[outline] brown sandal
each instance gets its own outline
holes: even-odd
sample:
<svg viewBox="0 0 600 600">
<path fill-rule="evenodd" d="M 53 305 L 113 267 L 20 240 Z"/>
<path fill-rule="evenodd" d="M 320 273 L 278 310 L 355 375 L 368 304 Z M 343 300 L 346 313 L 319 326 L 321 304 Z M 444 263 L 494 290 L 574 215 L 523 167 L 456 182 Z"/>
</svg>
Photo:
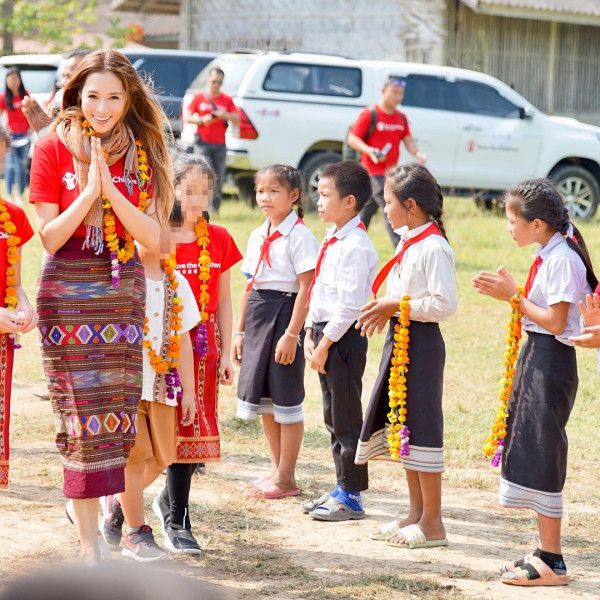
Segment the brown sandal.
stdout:
<svg viewBox="0 0 600 600">
<path fill-rule="evenodd" d="M 517 567 L 504 573 L 501 579 L 502 583 L 519 586 L 558 586 L 567 585 L 569 581 L 569 576 L 556 574 L 547 564 L 538 557 L 534 556 L 530 556 L 525 564 L 521 567 Z M 539 575 L 533 578 L 533 574 Z"/>
</svg>

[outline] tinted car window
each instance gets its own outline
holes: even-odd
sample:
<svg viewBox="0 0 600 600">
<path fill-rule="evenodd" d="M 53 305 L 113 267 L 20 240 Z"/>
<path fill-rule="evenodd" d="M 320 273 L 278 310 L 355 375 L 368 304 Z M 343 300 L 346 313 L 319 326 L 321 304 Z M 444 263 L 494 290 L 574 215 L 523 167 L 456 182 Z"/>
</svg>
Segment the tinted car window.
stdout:
<svg viewBox="0 0 600 600">
<path fill-rule="evenodd" d="M 361 96 L 362 82 L 362 73 L 360 69 L 344 67 L 287 63 L 276 63 L 269 69 L 263 85 L 263 90 L 270 91 L 303 94 L 307 94 L 355 98 Z"/>
<path fill-rule="evenodd" d="M 450 110 L 449 102 L 447 98 L 449 91 L 448 84 L 444 79 L 437 77 L 417 75 L 410 75 L 404 78 L 406 82 L 405 95 L 401 105 L 440 110 Z"/>
<path fill-rule="evenodd" d="M 186 66 L 184 60 L 173 60 L 150 57 L 152 58 L 143 58 L 133 59 L 133 64 L 137 71 L 143 76 L 148 76 L 153 80 L 156 93 L 161 96 L 168 96 L 172 95 L 177 96 L 181 95 L 179 92 L 181 86 L 181 82 L 186 80 Z"/>
<path fill-rule="evenodd" d="M 30 67 L 23 65 L 18 65 L 21 72 L 22 80 L 27 91 L 33 94 L 40 93 L 48 93 L 52 90 L 56 77 L 57 70 L 56 67 L 44 67 L 40 66 Z M 6 70 L 3 66 L 0 70 L 0 90 L 4 91 L 6 75 Z"/>
<path fill-rule="evenodd" d="M 485 116 L 489 116 L 503 118 L 519 118 L 520 114 L 519 108 L 505 98 L 496 90 L 489 86 L 475 82 L 460 81 L 455 84 L 459 101 L 457 108 L 460 111 Z"/>
</svg>

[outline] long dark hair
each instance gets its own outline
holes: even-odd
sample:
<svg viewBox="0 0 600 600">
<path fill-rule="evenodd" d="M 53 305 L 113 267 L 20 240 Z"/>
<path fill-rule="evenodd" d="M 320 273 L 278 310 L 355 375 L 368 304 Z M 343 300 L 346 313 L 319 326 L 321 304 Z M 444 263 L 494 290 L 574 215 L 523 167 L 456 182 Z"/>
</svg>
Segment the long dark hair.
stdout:
<svg viewBox="0 0 600 600">
<path fill-rule="evenodd" d="M 267 174 L 271 175 L 290 192 L 296 189 L 298 190 L 298 198 L 295 203 L 298 216 L 302 218 L 304 214 L 302 203 L 303 180 L 301 172 L 297 169 L 288 165 L 276 164 L 271 164 L 259 170 L 255 176 L 255 185 L 262 176 Z"/>
<path fill-rule="evenodd" d="M 9 110 L 14 110 L 13 102 L 14 96 L 13 92 L 8 86 L 6 82 L 9 76 L 16 73 L 19 77 L 20 82 L 19 91 L 19 95 L 22 99 L 26 96 L 26 92 L 21 75 L 19 68 L 14 66 L 8 69 L 6 73 L 5 84 L 5 104 Z"/>
<path fill-rule="evenodd" d="M 386 182 L 391 186 L 393 194 L 403 206 L 409 198 L 414 200 L 427 217 L 435 222 L 443 235 L 447 239 L 442 219 L 443 209 L 443 195 L 440 187 L 436 180 L 427 168 L 417 162 L 413 162 L 408 164 L 395 167 L 386 172 Z"/>
<path fill-rule="evenodd" d="M 587 280 L 593 291 L 598 284 L 598 280 L 594 272 L 590 256 L 582 236 L 576 226 L 570 221 L 570 217 L 559 193 L 553 184 L 547 179 L 539 178 L 526 180 L 506 191 L 505 200 L 512 210 L 528 222 L 538 219 L 544 222 L 554 231 L 564 236 L 569 247 L 578 254 L 585 266 Z M 573 239 L 567 234 L 571 225 L 573 229 Z"/>
</svg>

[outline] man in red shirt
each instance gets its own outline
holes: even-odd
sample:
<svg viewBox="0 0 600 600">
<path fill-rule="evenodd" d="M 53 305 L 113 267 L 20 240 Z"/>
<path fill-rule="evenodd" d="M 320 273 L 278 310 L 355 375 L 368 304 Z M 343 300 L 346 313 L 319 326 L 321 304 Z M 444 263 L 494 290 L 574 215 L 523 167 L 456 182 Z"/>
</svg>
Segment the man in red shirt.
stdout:
<svg viewBox="0 0 600 600">
<path fill-rule="evenodd" d="M 406 82 L 398 76 L 390 76 L 384 83 L 381 100 L 374 108 L 376 115 L 375 125 L 371 135 L 367 138 L 371 124 L 372 110 L 369 106 L 361 112 L 349 132 L 347 142 L 350 147 L 361 153 L 360 161 L 371 175 L 373 195 L 360 213 L 361 219 L 367 228 L 373 215 L 377 212 L 379 206 L 383 209 L 385 205 L 383 196 L 385 171 L 396 165 L 400 156 L 400 145 L 403 140 L 407 150 L 423 164 L 427 158 L 425 154 L 419 150 L 410 130 L 406 116 L 395 108 L 403 101 Z M 385 219 L 386 226 L 395 248 L 400 238 L 394 232 L 389 222 Z"/>
<path fill-rule="evenodd" d="M 216 66 L 210 70 L 207 83 L 208 87 L 207 92 L 201 92 L 195 95 L 184 114 L 185 121 L 198 125 L 196 138 L 199 152 L 210 160 L 217 175 L 217 181 L 215 185 L 212 206 L 213 211 L 218 212 L 221 203 L 222 191 L 222 186 L 226 170 L 226 156 L 225 133 L 230 121 L 236 125 L 239 121 L 238 113 L 231 97 L 221 92 L 225 72 Z"/>
</svg>

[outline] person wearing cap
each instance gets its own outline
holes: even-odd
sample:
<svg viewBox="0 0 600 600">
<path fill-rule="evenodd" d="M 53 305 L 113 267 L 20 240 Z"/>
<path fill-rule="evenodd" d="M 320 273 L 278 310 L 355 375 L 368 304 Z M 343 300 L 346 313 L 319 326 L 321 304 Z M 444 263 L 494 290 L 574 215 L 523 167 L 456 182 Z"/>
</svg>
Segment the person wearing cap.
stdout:
<svg viewBox="0 0 600 600">
<path fill-rule="evenodd" d="M 396 165 L 400 156 L 400 147 L 402 140 L 408 151 L 416 157 L 421 164 L 425 162 L 427 158 L 425 154 L 419 150 L 416 142 L 411 134 L 406 115 L 396 108 L 403 102 L 406 81 L 399 76 L 390 76 L 384 83 L 380 102 L 373 107 L 367 107 L 359 115 L 349 132 L 347 142 L 349 146 L 361 154 L 360 161 L 371 175 L 373 195 L 360 213 L 361 220 L 367 228 L 373 215 L 377 212 L 378 207 L 384 208 L 384 176 L 387 169 Z M 400 238 L 393 230 L 386 218 L 385 224 L 395 248 Z M 373 111 L 375 112 L 375 126 L 371 127 Z"/>
</svg>

